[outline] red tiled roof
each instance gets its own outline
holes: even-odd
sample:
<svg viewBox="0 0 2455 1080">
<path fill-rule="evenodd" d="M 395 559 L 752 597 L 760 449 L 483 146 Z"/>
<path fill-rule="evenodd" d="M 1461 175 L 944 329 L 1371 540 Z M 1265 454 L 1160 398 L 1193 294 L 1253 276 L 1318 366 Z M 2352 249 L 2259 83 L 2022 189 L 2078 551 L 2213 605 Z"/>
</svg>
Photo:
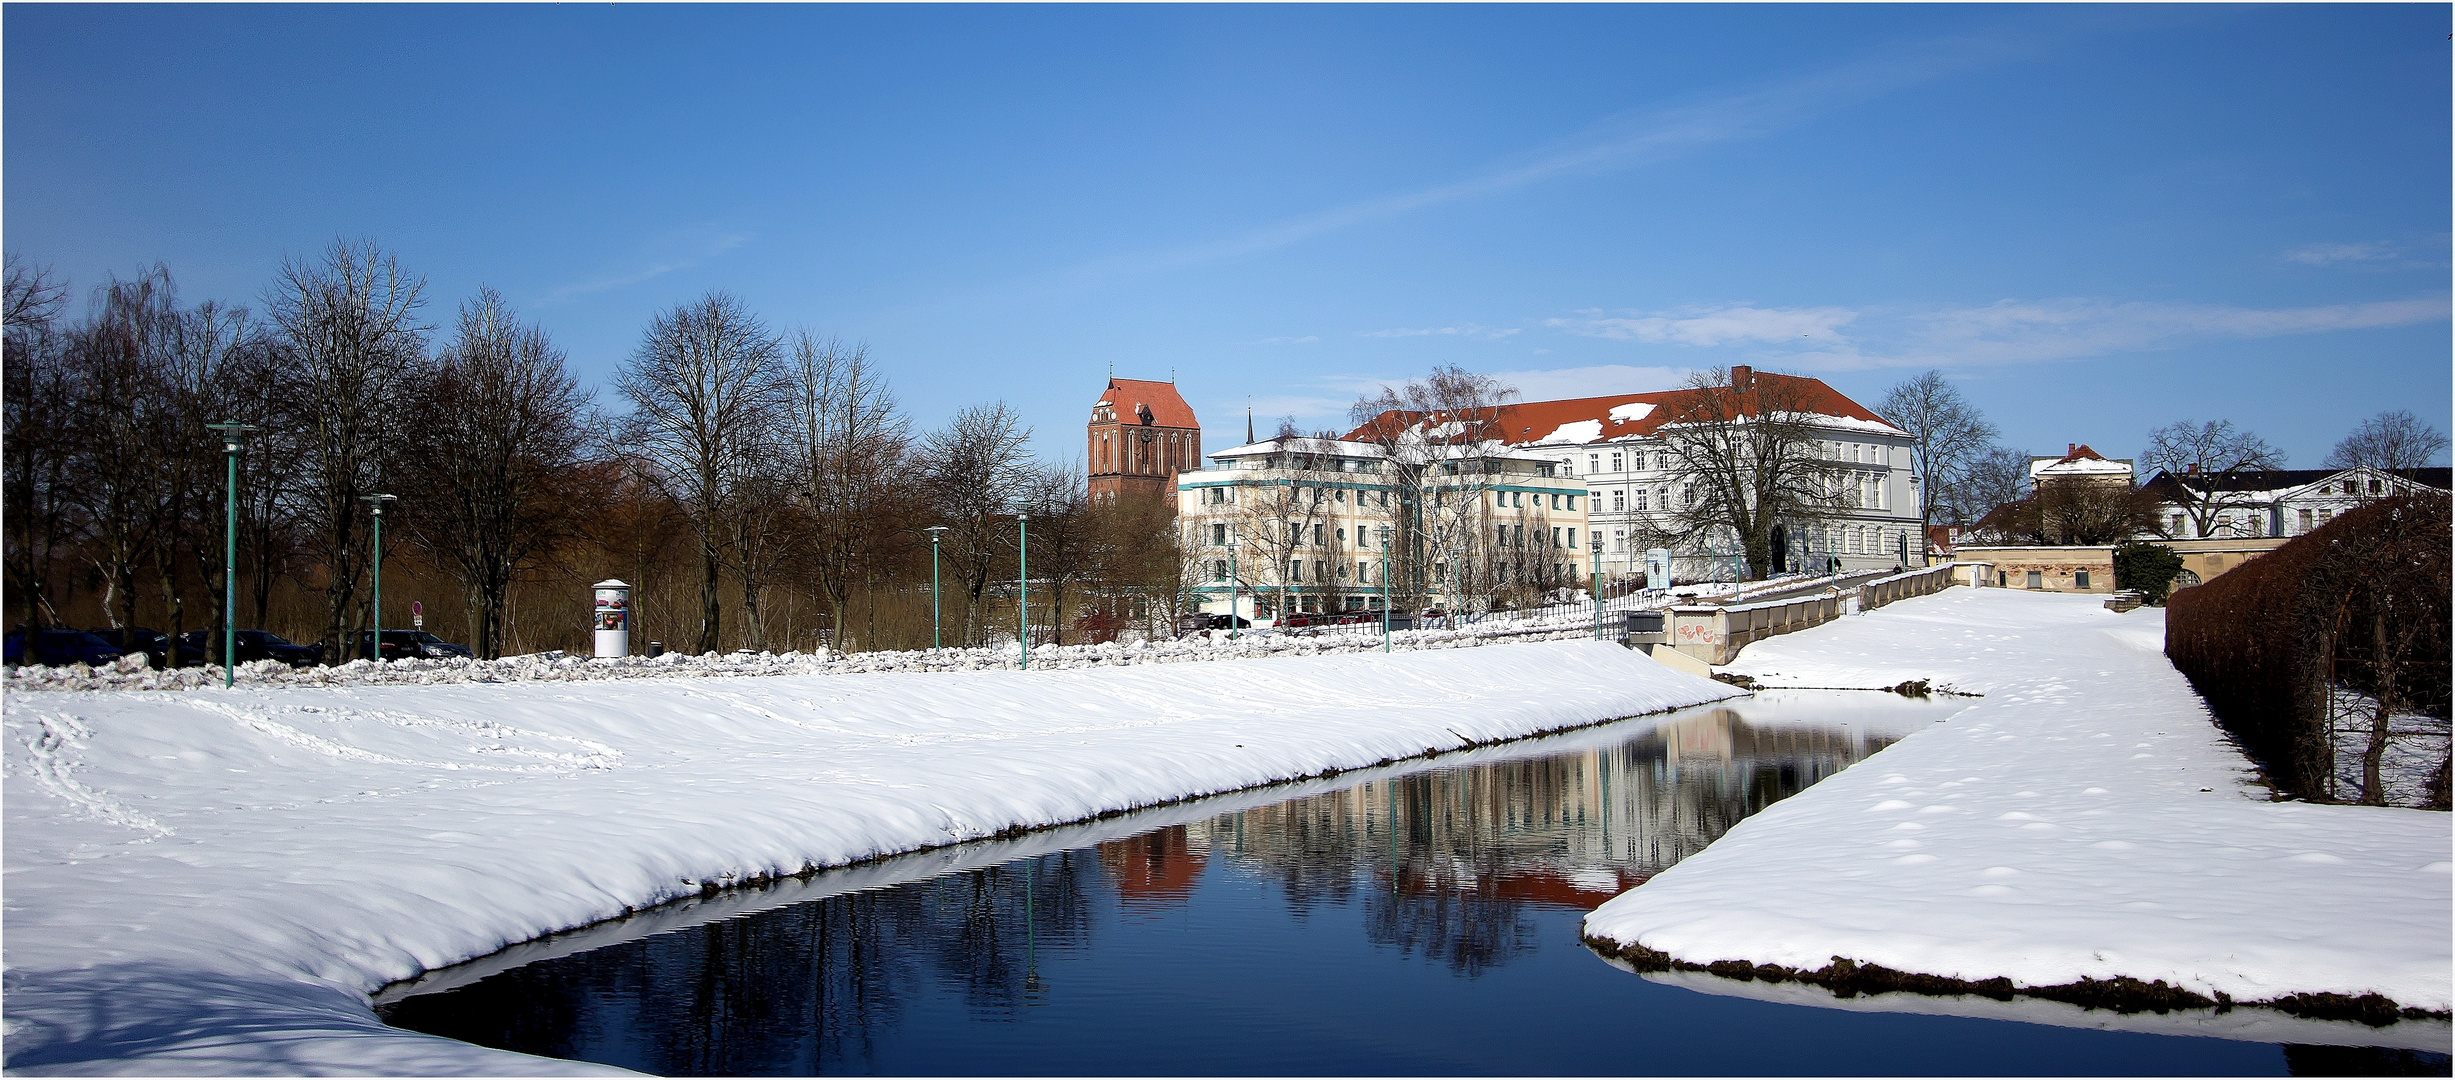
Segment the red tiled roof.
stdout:
<svg viewBox="0 0 2455 1080">
<path fill-rule="evenodd" d="M 1542 441 L 1560 427 L 1591 420 L 1599 425 L 1595 440 L 1647 436 L 1686 411 L 1687 402 L 1701 390 L 1683 389 L 1667 391 L 1509 404 L 1499 407 L 1491 433 L 1510 444 Z M 1814 414 L 1885 423 L 1881 417 L 1814 378 L 1755 371 L 1752 379 L 1797 384 L 1794 391 L 1801 403 Z M 1654 406 L 1643 418 L 1615 421 L 1610 414 L 1615 408 L 1635 403 Z M 1367 430 L 1383 422 L 1390 413 L 1350 432 L 1348 438 L 1369 441 Z"/>
<path fill-rule="evenodd" d="M 1147 406 L 1152 414 L 1150 422 L 1153 426 L 1180 428 L 1200 428 L 1195 413 L 1180 395 L 1173 383 L 1111 378 L 1105 391 L 1095 406 L 1114 405 L 1118 421 L 1126 423 L 1138 423 L 1139 408 Z"/>
</svg>

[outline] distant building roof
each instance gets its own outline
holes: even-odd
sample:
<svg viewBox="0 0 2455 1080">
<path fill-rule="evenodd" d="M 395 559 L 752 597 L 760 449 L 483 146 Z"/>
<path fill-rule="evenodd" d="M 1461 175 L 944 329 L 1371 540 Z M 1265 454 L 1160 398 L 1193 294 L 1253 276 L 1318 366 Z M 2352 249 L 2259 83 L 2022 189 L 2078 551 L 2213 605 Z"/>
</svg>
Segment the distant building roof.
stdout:
<svg viewBox="0 0 2455 1080">
<path fill-rule="evenodd" d="M 2085 444 L 2067 444 L 2067 454 L 2061 457 L 2032 456 L 2029 470 L 2032 481 L 2072 478 L 2105 478 L 2119 476 L 2127 481 L 2134 473 L 2131 459 L 2107 459 Z"/>
<path fill-rule="evenodd" d="M 1096 406 L 1113 406 L 1120 422 L 1179 428 L 1198 428 L 1199 424 L 1193 411 L 1180 395 L 1172 382 L 1119 379 L 1112 377 Z"/>
<path fill-rule="evenodd" d="M 1686 403 L 1702 391 L 1686 389 L 1499 405 L 1486 432 L 1489 436 L 1517 445 L 1570 445 L 1649 437 L 1686 411 Z M 1825 425 L 1891 435 L 1904 434 L 1872 412 L 1815 378 L 1756 372 L 1741 366 L 1732 371 L 1735 381 L 1759 380 L 1793 384 L 1800 403 Z M 1380 417 L 1348 434 L 1349 439 L 1359 438 L 1384 419 Z M 1404 419 L 1416 423 L 1444 418 L 1409 415 Z"/>
<path fill-rule="evenodd" d="M 2267 470 L 2239 472 L 2225 477 L 2215 474 L 2176 474 L 2162 471 L 2143 486 L 2171 501 L 2176 501 L 2174 488 L 2181 484 L 2201 493 L 2216 492 L 2260 493 L 2282 491 L 2322 482 L 2341 475 L 2375 472 L 2440 490 L 2449 490 L 2453 471 L 2445 467 L 2414 469 L 2373 470 L 2357 469 Z"/>
</svg>

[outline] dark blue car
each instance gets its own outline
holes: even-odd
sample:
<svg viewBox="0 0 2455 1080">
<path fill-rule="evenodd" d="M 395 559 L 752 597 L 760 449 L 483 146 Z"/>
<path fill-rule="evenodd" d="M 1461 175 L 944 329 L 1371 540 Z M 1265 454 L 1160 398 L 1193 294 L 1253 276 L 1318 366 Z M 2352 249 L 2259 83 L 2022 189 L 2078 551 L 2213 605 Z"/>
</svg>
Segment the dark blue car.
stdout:
<svg viewBox="0 0 2455 1080">
<path fill-rule="evenodd" d="M 76 663 L 98 666 L 118 661 L 124 654 L 122 650 L 87 632 L 63 628 L 39 628 L 33 631 L 34 643 L 31 657 L 26 647 L 26 631 L 11 632 L 0 646 L 0 661 L 10 664 L 66 665 Z"/>
<path fill-rule="evenodd" d="M 321 651 L 312 647 L 295 644 L 277 634 L 260 630 L 237 630 L 235 634 L 234 660 L 242 664 L 258 660 L 269 659 L 280 661 L 294 668 L 313 667 L 321 662 Z M 199 657 L 210 657 L 208 635 L 216 635 L 215 631 L 199 630 L 182 635 L 183 647 L 195 651 Z"/>
</svg>

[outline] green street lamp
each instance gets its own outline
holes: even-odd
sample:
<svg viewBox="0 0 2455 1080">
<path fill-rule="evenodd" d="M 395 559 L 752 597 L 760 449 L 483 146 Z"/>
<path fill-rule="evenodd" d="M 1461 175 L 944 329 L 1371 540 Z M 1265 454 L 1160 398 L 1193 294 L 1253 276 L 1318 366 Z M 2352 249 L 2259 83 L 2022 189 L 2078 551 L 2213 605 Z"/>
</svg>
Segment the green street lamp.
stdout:
<svg viewBox="0 0 2455 1080">
<path fill-rule="evenodd" d="M 1604 547 L 1603 539 L 1599 533 L 1589 527 L 1591 598 L 1595 608 L 1595 638 L 1600 641 L 1604 637 L 1602 608 L 1603 598 L 1600 576 Z"/>
<path fill-rule="evenodd" d="M 1018 558 L 1018 622 L 1020 657 L 1020 669 L 1028 670 L 1028 526 L 1028 513 L 1017 513 L 1019 535 Z"/>
<path fill-rule="evenodd" d="M 360 497 L 369 504 L 373 521 L 372 528 L 372 587 L 371 610 L 372 633 L 370 659 L 381 662 L 381 604 L 382 520 L 385 504 L 396 500 L 396 496 L 388 494 L 373 494 Z"/>
<path fill-rule="evenodd" d="M 1384 633 L 1384 653 L 1391 652 L 1388 560 L 1391 528 L 1385 525 L 1378 527 L 1382 558 L 1378 569 L 1381 589 L 1381 620 Z"/>
<path fill-rule="evenodd" d="M 222 432 L 227 466 L 225 548 L 225 590 L 223 613 L 223 649 L 225 661 L 225 688 L 231 687 L 235 681 L 235 596 L 236 494 L 238 460 L 243 449 L 246 435 L 258 429 L 253 425 L 234 422 L 206 425 Z"/>
<path fill-rule="evenodd" d="M 941 535 L 950 527 L 939 525 L 925 528 L 931 545 L 932 565 L 932 588 L 933 652 L 940 650 L 940 586 L 939 555 Z"/>
</svg>

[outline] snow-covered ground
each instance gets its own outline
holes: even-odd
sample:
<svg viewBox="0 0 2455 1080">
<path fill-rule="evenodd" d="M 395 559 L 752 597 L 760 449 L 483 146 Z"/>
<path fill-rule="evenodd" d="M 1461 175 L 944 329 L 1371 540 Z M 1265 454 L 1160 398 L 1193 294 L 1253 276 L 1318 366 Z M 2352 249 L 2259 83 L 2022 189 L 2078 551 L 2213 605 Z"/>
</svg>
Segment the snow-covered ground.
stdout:
<svg viewBox="0 0 2455 1080">
<path fill-rule="evenodd" d="M 1712 846 L 1588 915 L 1587 935 L 1697 963 L 1735 960 L 1815 971 L 1841 957 L 1911 973 L 2037 987 L 2128 977 L 2249 1003 L 2308 993 L 2381 994 L 2402 1006 L 2447 1011 L 2455 974 L 2450 815 L 2424 811 L 2275 802 L 2163 654 L 2163 610 L 2105 611 L 2099 597 L 1958 588 L 1750 646 L 1730 668 L 1773 686 L 1886 686 L 1917 678 L 1986 695 L 1966 710 L 1741 823 Z"/>
<path fill-rule="evenodd" d="M 5 733 L 5 1064 L 10 1072 L 511 1074 L 595 1072 L 383 1027 L 366 996 L 385 984 L 539 936 L 718 887 L 1250 786 L 1719 699 L 1730 687 L 1677 673 L 1611 644 L 1568 641 L 1446 651 L 1032 671 L 218 690 L 0 694 Z"/>
</svg>

